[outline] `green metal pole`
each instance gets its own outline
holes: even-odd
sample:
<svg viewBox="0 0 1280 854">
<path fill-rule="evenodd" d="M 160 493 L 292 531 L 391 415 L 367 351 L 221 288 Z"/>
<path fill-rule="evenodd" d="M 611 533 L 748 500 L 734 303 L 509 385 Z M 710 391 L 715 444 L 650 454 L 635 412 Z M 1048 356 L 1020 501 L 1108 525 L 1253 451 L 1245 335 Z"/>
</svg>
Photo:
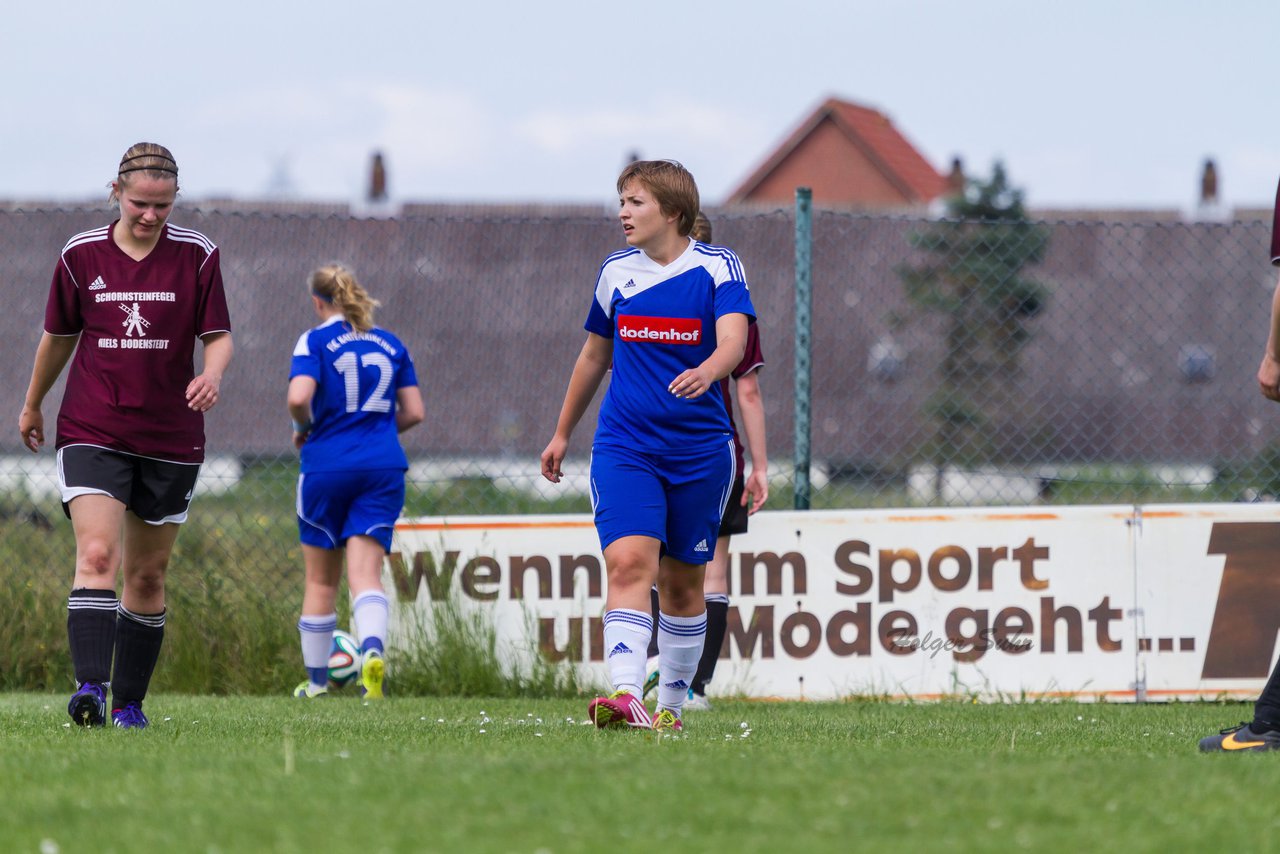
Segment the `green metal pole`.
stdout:
<svg viewBox="0 0 1280 854">
<path fill-rule="evenodd" d="M 812 243 L 811 188 L 799 186 L 796 190 L 795 226 L 795 382 L 794 402 L 794 508 L 798 510 L 810 510 L 811 365 Z"/>
</svg>

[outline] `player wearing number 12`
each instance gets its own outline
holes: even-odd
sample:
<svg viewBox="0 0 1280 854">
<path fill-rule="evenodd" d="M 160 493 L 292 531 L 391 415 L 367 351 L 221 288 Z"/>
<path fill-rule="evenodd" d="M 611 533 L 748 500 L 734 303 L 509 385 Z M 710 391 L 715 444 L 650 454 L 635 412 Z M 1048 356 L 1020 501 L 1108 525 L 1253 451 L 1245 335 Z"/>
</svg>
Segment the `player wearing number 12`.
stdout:
<svg viewBox="0 0 1280 854">
<path fill-rule="evenodd" d="M 372 323 L 376 305 L 350 271 L 336 264 L 317 269 L 307 280 L 313 309 L 322 323 L 301 335 L 293 352 L 287 402 L 293 425 L 293 442 L 302 455 L 297 494 L 297 513 L 306 577 L 299 629 L 307 679 L 294 690 L 295 696 L 309 699 L 325 694 L 333 633 L 337 626 L 336 599 L 345 556 L 354 622 L 361 653 L 361 691 L 367 699 L 381 699 L 384 670 L 383 656 L 389 606 L 381 582 L 383 558 L 390 550 L 394 525 L 403 508 L 407 459 L 397 435 L 423 421 L 424 410 L 412 357 L 396 335 Z"/>
</svg>

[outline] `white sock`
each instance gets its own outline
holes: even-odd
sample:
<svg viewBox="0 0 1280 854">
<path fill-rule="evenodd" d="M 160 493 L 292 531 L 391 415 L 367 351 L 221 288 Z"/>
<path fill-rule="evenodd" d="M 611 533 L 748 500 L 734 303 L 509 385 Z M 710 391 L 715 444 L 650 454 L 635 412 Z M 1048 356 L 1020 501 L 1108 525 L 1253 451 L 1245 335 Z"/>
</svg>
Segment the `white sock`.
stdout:
<svg viewBox="0 0 1280 854">
<path fill-rule="evenodd" d="M 385 593 L 377 588 L 364 591 L 355 597 L 352 604 L 354 622 L 362 653 L 370 649 L 374 649 L 382 653 L 387 630 L 389 605 Z"/>
<path fill-rule="evenodd" d="M 690 617 L 671 616 L 659 611 L 657 639 L 658 638 L 660 682 L 658 688 L 657 709 L 667 708 L 679 716 L 698 666 L 705 639 L 707 622 L 705 613 Z"/>
<path fill-rule="evenodd" d="M 653 624 L 652 616 L 645 612 L 626 609 L 615 609 L 605 612 L 603 624 L 603 636 L 611 682 L 615 691 L 625 690 L 641 698 L 646 666 L 646 651 Z"/>
<path fill-rule="evenodd" d="M 327 685 L 328 666 L 332 644 L 333 634 L 337 625 L 337 614 L 333 613 L 326 615 L 304 615 L 299 619 L 298 627 L 300 634 L 303 663 L 308 672 L 309 680 L 313 687 L 323 687 Z M 322 671 L 326 678 L 317 682 L 316 676 Z"/>
</svg>

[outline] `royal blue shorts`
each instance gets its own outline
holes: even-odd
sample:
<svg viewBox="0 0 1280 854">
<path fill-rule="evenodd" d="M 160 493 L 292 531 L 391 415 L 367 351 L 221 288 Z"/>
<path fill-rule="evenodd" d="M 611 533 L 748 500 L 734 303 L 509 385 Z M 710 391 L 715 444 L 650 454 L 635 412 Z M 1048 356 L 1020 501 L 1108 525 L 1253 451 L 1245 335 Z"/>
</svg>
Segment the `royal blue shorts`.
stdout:
<svg viewBox="0 0 1280 854">
<path fill-rule="evenodd" d="M 300 540 L 304 544 L 329 549 L 343 548 L 349 537 L 359 535 L 372 537 L 382 545 L 385 552 L 390 553 L 394 526 L 403 508 L 405 493 L 405 472 L 400 469 L 374 469 L 358 471 L 324 471 L 305 473 L 299 477 L 297 493 L 297 510 Z"/>
<path fill-rule="evenodd" d="M 713 555 L 723 512 L 734 480 L 736 464 L 732 442 L 728 437 L 718 450 L 689 455 L 651 454 L 615 445 L 594 445 L 591 458 L 591 495 L 596 527 L 603 550 L 621 537 L 639 535 L 652 537 L 662 542 L 667 555 L 689 564 L 705 564 Z"/>
</svg>

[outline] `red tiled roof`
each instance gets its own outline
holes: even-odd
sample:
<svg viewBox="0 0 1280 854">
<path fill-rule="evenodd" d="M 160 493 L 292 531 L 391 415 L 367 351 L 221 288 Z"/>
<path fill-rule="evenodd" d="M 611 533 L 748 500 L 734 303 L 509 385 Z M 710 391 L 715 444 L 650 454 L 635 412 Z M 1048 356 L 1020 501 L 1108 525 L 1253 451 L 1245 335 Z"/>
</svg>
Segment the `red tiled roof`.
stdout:
<svg viewBox="0 0 1280 854">
<path fill-rule="evenodd" d="M 833 122 L 850 144 L 859 151 L 872 167 L 910 203 L 926 203 L 946 192 L 946 180 L 893 125 L 889 118 L 878 110 L 830 97 L 814 111 L 774 152 L 765 162 L 730 195 L 728 203 L 750 201 L 752 194 L 766 178 L 793 155 L 813 132 L 827 121 Z M 821 169 L 823 164 L 815 164 L 815 168 Z M 847 199 L 855 203 L 862 200 Z"/>
</svg>

